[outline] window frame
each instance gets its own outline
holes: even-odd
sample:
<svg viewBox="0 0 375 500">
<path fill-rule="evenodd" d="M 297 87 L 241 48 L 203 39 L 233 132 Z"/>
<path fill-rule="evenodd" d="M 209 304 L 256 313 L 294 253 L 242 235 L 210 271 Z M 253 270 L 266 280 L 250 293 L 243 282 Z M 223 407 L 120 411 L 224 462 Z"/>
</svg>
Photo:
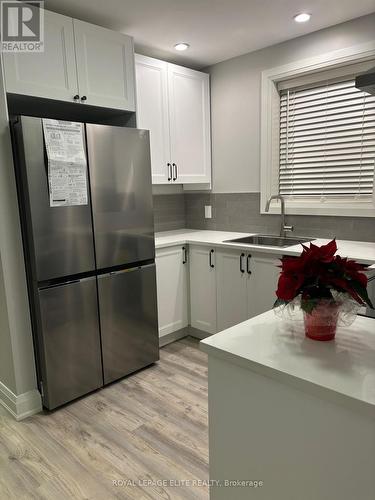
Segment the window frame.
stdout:
<svg viewBox="0 0 375 500">
<path fill-rule="evenodd" d="M 366 43 L 330 52 L 323 55 L 295 62 L 263 71 L 261 75 L 261 149 L 260 153 L 261 185 L 260 210 L 261 214 L 276 214 L 280 213 L 279 201 L 271 202 L 269 213 L 265 211 L 267 200 L 273 195 L 278 194 L 279 188 L 279 114 L 280 98 L 277 86 L 280 82 L 316 74 L 326 70 L 334 71 L 358 63 L 372 61 L 375 57 L 375 42 Z M 375 189 L 371 200 L 327 199 L 323 203 L 322 199 L 307 199 L 300 198 L 292 200 L 286 198 L 286 213 L 296 215 L 348 216 L 357 217 L 375 217 Z"/>
</svg>

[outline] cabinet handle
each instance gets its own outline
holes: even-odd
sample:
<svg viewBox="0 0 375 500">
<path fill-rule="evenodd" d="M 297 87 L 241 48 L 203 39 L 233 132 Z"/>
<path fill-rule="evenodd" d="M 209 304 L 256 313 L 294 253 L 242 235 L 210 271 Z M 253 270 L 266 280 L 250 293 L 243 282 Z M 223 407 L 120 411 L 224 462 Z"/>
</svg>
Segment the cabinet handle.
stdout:
<svg viewBox="0 0 375 500">
<path fill-rule="evenodd" d="M 183 259 L 182 263 L 185 264 L 187 263 L 187 251 L 186 247 L 182 247 L 183 253 Z"/>
<path fill-rule="evenodd" d="M 245 271 L 242 266 L 243 257 L 245 257 L 245 254 L 243 253 L 241 253 L 240 258 L 240 272 L 242 273 L 246 272 Z"/>
<path fill-rule="evenodd" d="M 214 251 L 212 248 L 209 253 L 209 266 L 212 268 L 216 267 L 215 266 L 212 261 L 212 257 L 214 253 Z"/>
<path fill-rule="evenodd" d="M 174 163 L 172 163 L 172 165 L 174 169 L 174 174 L 173 181 L 176 181 L 177 179 L 178 174 L 177 171 L 177 165 Z"/>
<path fill-rule="evenodd" d="M 82 96 L 81 99 L 82 102 L 85 102 L 87 100 L 87 96 Z"/>
<path fill-rule="evenodd" d="M 78 101 L 80 98 L 81 97 L 77 94 L 73 97 L 74 101 Z"/>
<path fill-rule="evenodd" d="M 172 167 L 171 163 L 167 163 L 168 173 L 168 181 L 171 181 L 172 179 Z"/>
<path fill-rule="evenodd" d="M 252 272 L 250 268 L 250 262 L 251 256 L 252 255 L 248 254 L 247 259 L 247 272 L 250 276 L 252 273 Z"/>
</svg>

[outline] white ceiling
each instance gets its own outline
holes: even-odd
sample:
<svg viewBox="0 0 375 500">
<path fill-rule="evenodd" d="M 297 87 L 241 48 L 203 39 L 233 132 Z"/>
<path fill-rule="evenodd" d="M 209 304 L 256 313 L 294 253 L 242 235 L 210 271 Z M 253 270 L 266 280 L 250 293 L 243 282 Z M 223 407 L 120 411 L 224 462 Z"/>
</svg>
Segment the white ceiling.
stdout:
<svg viewBox="0 0 375 500">
<path fill-rule="evenodd" d="M 144 54 L 162 58 L 182 64 L 202 67 L 277 43 L 367 14 L 375 11 L 375 0 L 46 0 L 45 7 L 50 10 L 132 35 L 135 40 L 136 50 Z M 300 12 L 308 12 L 313 15 L 309 23 L 299 24 L 293 21 L 293 16 Z M 190 42 L 191 48 L 183 53 L 176 53 L 172 46 L 179 41 Z"/>
</svg>

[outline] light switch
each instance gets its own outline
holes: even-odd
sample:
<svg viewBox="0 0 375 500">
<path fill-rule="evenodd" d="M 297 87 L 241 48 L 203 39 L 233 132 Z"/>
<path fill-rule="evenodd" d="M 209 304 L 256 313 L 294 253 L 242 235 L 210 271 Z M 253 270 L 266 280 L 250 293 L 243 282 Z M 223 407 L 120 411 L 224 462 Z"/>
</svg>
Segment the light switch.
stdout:
<svg viewBox="0 0 375 500">
<path fill-rule="evenodd" d="M 209 206 L 205 206 L 205 218 L 210 219 L 212 218 L 212 206 L 208 205 Z"/>
</svg>

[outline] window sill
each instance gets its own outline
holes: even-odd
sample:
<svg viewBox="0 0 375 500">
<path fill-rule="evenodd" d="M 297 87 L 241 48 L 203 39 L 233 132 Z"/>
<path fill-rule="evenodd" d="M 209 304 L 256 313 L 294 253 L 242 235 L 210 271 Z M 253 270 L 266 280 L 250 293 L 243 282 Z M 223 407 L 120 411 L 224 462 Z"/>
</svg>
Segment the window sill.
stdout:
<svg viewBox="0 0 375 500">
<path fill-rule="evenodd" d="M 335 202 L 330 201 L 324 202 L 320 200 L 315 201 L 309 200 L 289 200 L 285 199 L 285 214 L 290 215 L 319 216 L 366 217 L 375 217 L 375 203 L 369 202 L 357 202 L 343 201 L 343 200 Z M 276 202 L 271 204 L 269 212 L 265 212 L 265 207 L 263 203 L 261 203 L 261 214 L 280 214 L 280 202 Z"/>
</svg>

